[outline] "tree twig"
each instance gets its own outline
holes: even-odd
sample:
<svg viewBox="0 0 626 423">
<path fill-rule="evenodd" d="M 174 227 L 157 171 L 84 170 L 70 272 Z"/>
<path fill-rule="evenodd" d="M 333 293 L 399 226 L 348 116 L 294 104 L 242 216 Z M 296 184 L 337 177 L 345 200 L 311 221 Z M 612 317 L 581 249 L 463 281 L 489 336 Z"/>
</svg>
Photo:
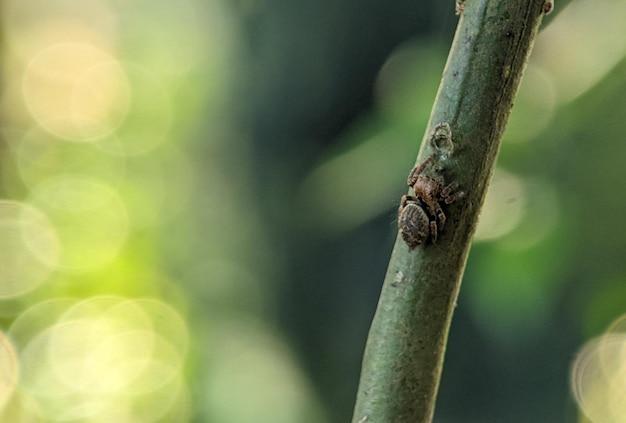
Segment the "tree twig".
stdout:
<svg viewBox="0 0 626 423">
<path fill-rule="evenodd" d="M 446 170 L 461 185 L 466 197 L 447 209 L 448 218 L 445 229 L 439 237 L 437 244 L 422 246 L 412 250 L 398 236 L 389 264 L 377 310 L 370 331 L 365 352 L 353 423 L 424 423 L 432 421 L 449 329 L 472 237 L 498 152 L 501 138 L 524 68 L 543 14 L 544 0 L 468 0 L 463 3 L 462 13 L 433 109 L 425 139 L 429 138 L 436 126 L 447 123 L 450 127 L 455 148 L 453 154 L 445 159 Z M 422 142 L 418 164 L 434 153 L 430 142 Z"/>
</svg>

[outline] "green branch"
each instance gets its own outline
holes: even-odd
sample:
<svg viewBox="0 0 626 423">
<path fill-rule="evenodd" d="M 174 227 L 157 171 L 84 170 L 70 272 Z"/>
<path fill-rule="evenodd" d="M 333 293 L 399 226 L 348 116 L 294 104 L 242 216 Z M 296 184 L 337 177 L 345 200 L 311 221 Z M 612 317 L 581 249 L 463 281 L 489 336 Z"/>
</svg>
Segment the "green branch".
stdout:
<svg viewBox="0 0 626 423">
<path fill-rule="evenodd" d="M 411 250 L 398 236 L 389 264 L 377 310 L 370 331 L 365 352 L 353 423 L 424 423 L 432 420 L 450 324 L 473 234 L 498 152 L 501 138 L 530 51 L 543 14 L 544 0 L 466 0 L 431 116 L 425 140 L 429 140 L 435 126 L 448 123 L 455 151 L 448 157 L 437 155 L 445 169 L 448 182 L 457 181 L 466 196 L 445 209 L 448 221 L 436 244 L 426 244 Z M 418 164 L 434 153 L 432 142 L 422 142 Z"/>
</svg>

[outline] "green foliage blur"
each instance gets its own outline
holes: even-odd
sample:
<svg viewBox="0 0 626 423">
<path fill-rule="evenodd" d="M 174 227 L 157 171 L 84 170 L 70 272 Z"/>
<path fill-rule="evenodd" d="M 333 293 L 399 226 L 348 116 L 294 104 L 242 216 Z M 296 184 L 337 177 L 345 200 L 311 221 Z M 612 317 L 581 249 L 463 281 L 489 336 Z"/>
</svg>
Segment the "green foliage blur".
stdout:
<svg viewBox="0 0 626 423">
<path fill-rule="evenodd" d="M 359 376 L 361 356 L 395 234 L 394 214 L 423 135 L 457 21 L 452 3 L 434 1 L 319 0 L 315 2 L 263 0 L 8 0 L 2 3 L 2 66 L 0 190 L 0 422 L 109 422 L 325 423 L 349 421 Z M 626 0 L 574 0 L 541 30 L 516 100 L 470 256 L 450 338 L 435 422 L 517 422 L 626 421 L 626 409 L 614 406 L 609 417 L 592 404 L 600 397 L 581 388 L 580 366 L 573 365 L 577 352 L 626 312 L 626 199 L 620 192 L 626 177 L 626 40 L 623 36 Z M 614 374 L 626 375 L 626 358 L 619 356 Z"/>
</svg>

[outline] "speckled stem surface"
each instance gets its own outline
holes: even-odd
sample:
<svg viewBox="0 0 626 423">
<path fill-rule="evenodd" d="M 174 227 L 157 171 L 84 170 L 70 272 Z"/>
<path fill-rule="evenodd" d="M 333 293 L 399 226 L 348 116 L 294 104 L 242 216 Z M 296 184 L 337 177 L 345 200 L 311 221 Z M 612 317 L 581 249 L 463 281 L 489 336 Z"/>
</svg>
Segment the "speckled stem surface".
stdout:
<svg viewBox="0 0 626 423">
<path fill-rule="evenodd" d="M 436 125 L 446 122 L 450 125 L 455 151 L 445 164 L 449 172 L 467 194 L 464 198 L 446 209 L 448 220 L 437 244 L 410 250 L 400 237 L 396 240 L 377 309 L 370 331 L 363 360 L 361 377 L 352 423 L 424 423 L 432 421 L 449 328 L 476 223 L 493 170 L 501 139 L 524 68 L 541 20 L 544 0 L 466 0 L 464 11 L 460 19 L 424 139 L 428 139 Z M 430 142 L 422 142 L 418 163 L 432 153 Z"/>
</svg>

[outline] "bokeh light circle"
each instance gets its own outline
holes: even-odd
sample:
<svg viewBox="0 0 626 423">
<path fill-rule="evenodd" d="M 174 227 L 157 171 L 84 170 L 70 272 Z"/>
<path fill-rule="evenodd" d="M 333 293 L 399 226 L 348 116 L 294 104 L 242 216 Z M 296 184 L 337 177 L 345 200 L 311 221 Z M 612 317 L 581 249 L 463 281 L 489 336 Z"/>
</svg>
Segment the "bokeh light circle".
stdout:
<svg viewBox="0 0 626 423">
<path fill-rule="evenodd" d="M 504 139 L 505 142 L 525 142 L 531 140 L 541 133 L 549 124 L 553 117 L 556 104 L 556 97 L 554 83 L 549 73 L 543 70 L 540 66 L 529 64 L 525 70 L 524 75 L 515 102 L 514 108 L 507 124 Z"/>
<path fill-rule="evenodd" d="M 47 280 L 51 273 L 58 265 L 60 254 L 60 246 L 56 229 L 50 221 L 42 212 L 31 206 L 16 201 L 0 200 L 0 298 L 10 298 L 23 295 L 33 290 Z"/>
<path fill-rule="evenodd" d="M 69 389 L 78 392 L 88 389 L 95 394 L 108 394 L 126 388 L 145 368 L 147 359 L 151 356 L 154 344 L 152 327 L 148 317 L 142 310 L 131 301 L 113 297 L 98 297 L 80 302 L 64 313 L 52 329 L 48 347 L 48 352 L 51 364 L 57 375 Z M 69 379 L 66 375 L 74 375 Z"/>
<path fill-rule="evenodd" d="M 24 134 L 13 148 L 14 160 L 18 170 L 21 181 L 28 187 L 32 188 L 52 177 L 67 175 L 80 176 L 91 178 L 98 178 L 116 184 L 124 178 L 126 166 L 126 161 L 121 157 L 116 157 L 103 153 L 97 146 L 90 143 L 68 143 L 39 128 L 35 127 Z M 112 142 L 107 138 L 98 142 Z"/>
<path fill-rule="evenodd" d="M 594 423 L 620 423 L 626 421 L 626 403 L 624 399 L 624 386 L 626 386 L 626 336 L 607 334 L 586 344 L 576 358 L 572 367 L 571 378 L 571 385 L 574 398 L 585 415 Z"/>
<path fill-rule="evenodd" d="M 125 74 L 133 92 L 133 100 L 125 111 L 125 117 L 115 132 L 116 137 L 108 142 L 98 143 L 98 147 L 111 154 L 122 156 L 132 156 L 147 153 L 167 141 L 173 121 L 173 108 L 169 88 L 161 78 L 149 69 L 135 64 L 125 63 Z"/>
<path fill-rule="evenodd" d="M 86 178 L 67 175 L 48 179 L 34 188 L 30 197 L 31 202 L 47 213 L 57 230 L 62 249 L 59 265 L 66 270 L 78 272 L 99 268 L 111 262 L 119 253 L 128 235 L 129 225 L 126 207 L 114 189 L 94 178 Z"/>
<path fill-rule="evenodd" d="M 62 299 L 47 301 L 33 306 L 17 319 L 11 329 L 11 336 L 17 340 L 23 366 L 21 388 L 39 404 L 41 417 L 55 421 L 132 422 L 153 422 L 171 414 L 178 415 L 184 411 L 184 384 L 181 373 L 188 341 L 186 322 L 172 307 L 154 299 L 135 299 L 113 296 L 97 296 L 82 300 Z"/>
<path fill-rule="evenodd" d="M 0 410 L 4 408 L 5 405 L 12 395 L 17 385 L 18 379 L 18 359 L 17 354 L 11 342 L 3 332 L 0 332 Z"/>
<path fill-rule="evenodd" d="M 617 334 L 626 335 L 626 314 L 625 314 L 613 321 L 607 330 L 607 333 L 612 334 Z"/>
<path fill-rule="evenodd" d="M 74 304 L 79 300 L 72 298 L 55 298 L 36 303 L 25 310 L 14 320 L 9 329 L 8 333 L 10 337 L 16 344 L 17 349 L 20 350 L 25 346 L 37 335 L 49 327 Z"/>
<path fill-rule="evenodd" d="M 504 236 L 511 232 L 521 222 L 526 210 L 527 191 L 523 180 L 513 174 L 498 168 L 494 175 L 487 192 L 485 202 L 481 211 L 475 236 L 475 240 L 480 241 L 494 240 Z"/>
<path fill-rule="evenodd" d="M 22 86 L 24 101 L 30 113 L 39 125 L 51 133 L 65 140 L 80 142 L 97 140 L 115 131 L 126 117 L 130 103 L 130 85 L 122 65 L 108 53 L 92 45 L 77 43 L 61 43 L 45 48 L 32 58 L 24 72 Z"/>
<path fill-rule="evenodd" d="M 40 408 L 34 399 L 18 388 L 13 393 L 11 397 L 0 410 L 0 421 L 10 423 L 42 423 Z"/>
<path fill-rule="evenodd" d="M 4 0 L 3 4 L 2 23 L 7 44 L 10 50 L 23 60 L 27 60 L 39 51 L 54 44 L 74 42 L 78 40 L 103 48 L 108 49 L 114 44 L 116 36 L 116 16 L 107 0 Z"/>
</svg>

